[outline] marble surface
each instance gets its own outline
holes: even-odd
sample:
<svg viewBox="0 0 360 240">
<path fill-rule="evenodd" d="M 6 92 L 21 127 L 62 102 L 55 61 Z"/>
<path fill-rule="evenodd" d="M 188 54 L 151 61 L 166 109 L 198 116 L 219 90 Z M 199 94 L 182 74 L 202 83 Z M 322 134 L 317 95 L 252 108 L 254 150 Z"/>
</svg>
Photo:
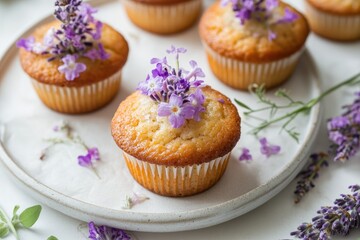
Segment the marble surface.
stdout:
<svg viewBox="0 0 360 240">
<path fill-rule="evenodd" d="M 187 239 L 290 239 L 289 232 L 293 231 L 300 223 L 310 220 L 320 206 L 331 204 L 340 193 L 347 192 L 347 186 L 353 184 L 360 183 L 359 173 L 360 169 L 360 156 L 356 156 L 346 164 L 331 163 L 328 169 L 323 170 L 320 178 L 317 182 L 317 187 L 296 206 L 293 202 L 293 192 L 296 182 L 294 181 L 277 196 L 262 206 L 241 217 L 214 227 L 194 231 L 171 233 L 143 233 L 137 232 L 133 233 L 137 239 L 172 239 L 176 240 Z M 326 88 L 358 72 L 360 68 L 360 42 L 343 44 L 326 40 L 312 34 L 306 45 L 313 55 L 320 71 L 323 87 Z M 53 1 L 45 0 L 0 0 L 0 55 L 2 55 L 9 45 L 13 43 L 20 34 L 37 21 L 51 13 Z M 45 239 L 50 235 L 54 235 L 61 239 L 85 239 L 84 235 L 79 231 L 80 222 L 44 206 L 42 214 L 36 225 L 30 230 L 18 232 L 22 239 Z M 38 204 L 35 200 L 25 194 L 20 187 L 13 182 L 4 169 L 0 166 L 0 183 L 2 191 L 0 199 L 0 206 L 10 214 L 14 205 L 18 204 L 23 207 Z M 355 90 L 348 88 L 336 93 L 324 101 L 324 120 L 319 134 L 313 147 L 313 151 L 325 150 L 329 144 L 326 135 L 325 120 L 331 116 L 338 115 L 341 111 L 341 105 L 351 101 L 351 93 Z M 303 2 L 298 0 L 289 0 L 290 3 L 303 10 Z M 360 231 L 355 231 L 346 238 L 356 240 L 360 238 Z M 10 235 L 7 239 L 16 239 Z"/>
</svg>

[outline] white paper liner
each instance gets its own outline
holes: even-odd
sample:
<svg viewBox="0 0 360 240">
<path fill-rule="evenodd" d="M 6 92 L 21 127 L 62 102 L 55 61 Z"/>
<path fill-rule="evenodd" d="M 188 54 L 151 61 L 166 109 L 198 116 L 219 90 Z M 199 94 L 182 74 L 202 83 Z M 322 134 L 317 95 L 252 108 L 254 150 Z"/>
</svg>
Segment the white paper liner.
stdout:
<svg viewBox="0 0 360 240">
<path fill-rule="evenodd" d="M 319 10 L 306 1 L 305 0 L 306 12 L 311 28 L 316 32 L 322 36 L 337 40 L 351 40 L 360 39 L 360 15 L 345 16 L 328 13 Z"/>
<path fill-rule="evenodd" d="M 192 25 L 200 14 L 202 4 L 202 0 L 192 0 L 179 3 L 171 4 L 160 5 L 156 4 L 148 4 L 135 1 L 131 0 L 122 0 L 129 17 L 135 24 L 144 29 L 150 31 L 160 33 L 173 33 L 184 29 Z"/>
<path fill-rule="evenodd" d="M 36 80 L 31 78 L 32 83 L 41 100 L 49 107 L 57 111 L 67 113 L 78 113 L 92 111 L 105 105 L 114 97 L 117 92 L 120 85 L 121 79 L 121 70 L 105 80 L 100 81 L 92 84 L 79 87 L 65 87 L 47 84 L 42 83 Z"/>
<path fill-rule="evenodd" d="M 170 166 L 154 164 L 142 161 L 124 152 L 123 153 L 129 170 L 135 179 L 137 181 L 146 188 L 159 194 L 170 196 L 182 196 L 191 195 L 206 190 L 217 182 L 223 174 L 226 168 L 231 153 L 229 153 L 222 157 L 217 158 L 209 162 L 198 164 L 177 167 L 175 166 Z"/>
<path fill-rule="evenodd" d="M 223 82 L 235 88 L 247 90 L 251 84 L 256 84 L 260 85 L 265 84 L 266 87 L 272 87 L 278 85 L 291 75 L 305 48 L 303 48 L 286 58 L 266 63 L 253 63 L 241 61 L 223 56 L 217 53 L 213 50 L 204 42 L 203 43 L 207 53 L 213 58 L 216 63 L 217 67 L 210 66 L 215 75 Z"/>
</svg>

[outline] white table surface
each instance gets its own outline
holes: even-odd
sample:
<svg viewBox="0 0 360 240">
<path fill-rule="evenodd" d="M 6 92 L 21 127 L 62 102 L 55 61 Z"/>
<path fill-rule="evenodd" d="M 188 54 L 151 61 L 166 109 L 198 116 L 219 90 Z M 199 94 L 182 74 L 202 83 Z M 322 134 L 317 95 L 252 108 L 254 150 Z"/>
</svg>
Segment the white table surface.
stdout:
<svg viewBox="0 0 360 240">
<path fill-rule="evenodd" d="M 345 164 L 331 163 L 329 168 L 322 170 L 320 177 L 316 182 L 316 187 L 297 206 L 293 202 L 293 193 L 296 182 L 294 181 L 274 198 L 262 206 L 245 215 L 228 222 L 209 228 L 194 231 L 171 233 L 143 233 L 137 232 L 133 233 L 138 240 L 199 239 L 267 239 L 291 239 L 289 233 L 295 230 L 298 225 L 305 221 L 310 221 L 320 206 L 331 204 L 342 192 L 348 192 L 347 187 L 352 184 L 360 184 L 360 155 Z M 307 47 L 313 55 L 318 67 L 324 89 L 360 71 L 360 42 L 350 43 L 339 43 L 326 40 L 312 34 L 307 43 Z M 53 12 L 53 0 L 0 0 L 0 56 L 4 53 L 8 46 L 14 42 L 20 34 L 37 21 Z M 42 204 L 43 210 L 39 220 L 31 230 L 19 230 L 21 239 L 32 240 L 45 239 L 51 235 L 55 235 L 61 240 L 85 239 L 78 231 L 80 222 L 49 208 Z M 24 193 L 12 180 L 0 164 L 0 205 L 6 212 L 10 214 L 14 205 L 18 204 L 25 208 L 39 203 Z M 350 101 L 349 95 L 360 88 L 344 89 L 334 94 L 323 102 L 324 110 L 324 118 L 320 133 L 313 147 L 313 151 L 326 150 L 328 145 L 325 120 L 330 117 L 341 113 L 341 106 Z M 303 0 L 287 0 L 292 4 L 303 11 Z M 355 230 L 346 239 L 360 240 L 360 230 Z M 15 239 L 12 235 L 5 239 Z"/>
</svg>

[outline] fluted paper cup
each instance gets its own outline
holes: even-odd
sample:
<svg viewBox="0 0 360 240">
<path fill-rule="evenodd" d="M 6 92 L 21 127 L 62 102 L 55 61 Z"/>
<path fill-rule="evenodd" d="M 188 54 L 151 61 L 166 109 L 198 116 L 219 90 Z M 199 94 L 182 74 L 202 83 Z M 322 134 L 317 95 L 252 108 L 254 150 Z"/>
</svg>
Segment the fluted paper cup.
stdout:
<svg viewBox="0 0 360 240">
<path fill-rule="evenodd" d="M 166 196 L 176 197 L 193 195 L 205 191 L 216 183 L 217 183 L 225 171 L 230 157 L 230 153 L 206 163 L 183 166 L 171 166 L 152 164 L 138 159 L 124 152 L 123 153 L 124 157 L 128 168 L 131 174 L 138 183 L 147 189 L 155 193 Z"/>
<path fill-rule="evenodd" d="M 246 62 L 226 57 L 219 54 L 214 51 L 205 43 L 203 43 L 205 47 L 209 64 L 213 72 L 218 79 L 224 83 L 236 89 L 247 90 L 253 84 L 264 85 L 267 89 L 279 85 L 288 79 L 293 72 L 302 54 L 304 49 L 299 50 L 290 56 L 279 60 L 265 63 L 256 63 Z"/>
<path fill-rule="evenodd" d="M 314 7 L 309 3 L 305 0 L 306 6 L 306 13 L 307 17 L 312 30 L 316 33 L 326 38 L 343 41 L 350 41 L 360 39 L 360 15 L 351 15 L 347 16 L 343 15 L 338 15 L 322 11 Z"/>
<path fill-rule="evenodd" d="M 133 23 L 147 31 L 162 34 L 166 34 L 175 33 L 183 30 L 193 25 L 200 14 L 202 6 L 202 0 L 191 0 L 178 3 L 161 5 L 159 4 L 149 4 L 132 0 L 121 0 L 124 6 L 128 16 Z"/>
<path fill-rule="evenodd" d="M 121 76 L 121 71 L 119 71 L 107 79 L 106 79 L 99 82 L 79 87 L 66 87 L 47 84 L 42 83 L 34 79 L 31 79 L 33 85 L 39 97 L 45 105 L 54 110 L 62 113 L 75 114 L 93 111 L 102 107 L 111 101 L 115 96 L 120 88 Z"/>
</svg>

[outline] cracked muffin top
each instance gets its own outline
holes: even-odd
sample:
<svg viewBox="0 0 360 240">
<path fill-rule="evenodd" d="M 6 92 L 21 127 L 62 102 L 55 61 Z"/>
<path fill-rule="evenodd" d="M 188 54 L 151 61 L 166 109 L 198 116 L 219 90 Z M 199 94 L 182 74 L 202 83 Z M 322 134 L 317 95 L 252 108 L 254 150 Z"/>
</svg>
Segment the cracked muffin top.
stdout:
<svg viewBox="0 0 360 240">
<path fill-rule="evenodd" d="M 189 120 L 180 128 L 173 128 L 169 122 L 168 118 L 158 116 L 157 111 L 158 104 L 152 100 L 147 96 L 142 94 L 138 91 L 134 93 L 121 103 L 112 120 L 111 128 L 113 137 L 118 146 L 127 153 L 140 160 L 156 164 L 164 165 L 181 166 L 199 164 L 210 161 L 223 156 L 230 152 L 234 148 L 240 137 L 240 118 L 236 108 L 227 97 L 215 90 L 209 87 L 202 88 L 206 100 L 204 104 L 205 112 L 201 113 L 201 121 Z"/>
<path fill-rule="evenodd" d="M 269 40 L 268 34 L 269 30 L 261 23 L 253 20 L 249 21 L 242 25 L 232 9 L 231 3 L 224 7 L 217 1 L 204 13 L 199 26 L 200 35 L 206 46 L 220 55 L 242 61 L 258 63 L 274 61 L 287 57 L 302 49 L 309 33 L 309 26 L 304 16 L 290 5 L 280 2 L 280 6 L 278 14 L 282 14 L 288 8 L 299 16 L 296 20 L 290 23 L 272 24 L 270 28 L 272 32 L 276 34 L 276 39 Z"/>
</svg>

